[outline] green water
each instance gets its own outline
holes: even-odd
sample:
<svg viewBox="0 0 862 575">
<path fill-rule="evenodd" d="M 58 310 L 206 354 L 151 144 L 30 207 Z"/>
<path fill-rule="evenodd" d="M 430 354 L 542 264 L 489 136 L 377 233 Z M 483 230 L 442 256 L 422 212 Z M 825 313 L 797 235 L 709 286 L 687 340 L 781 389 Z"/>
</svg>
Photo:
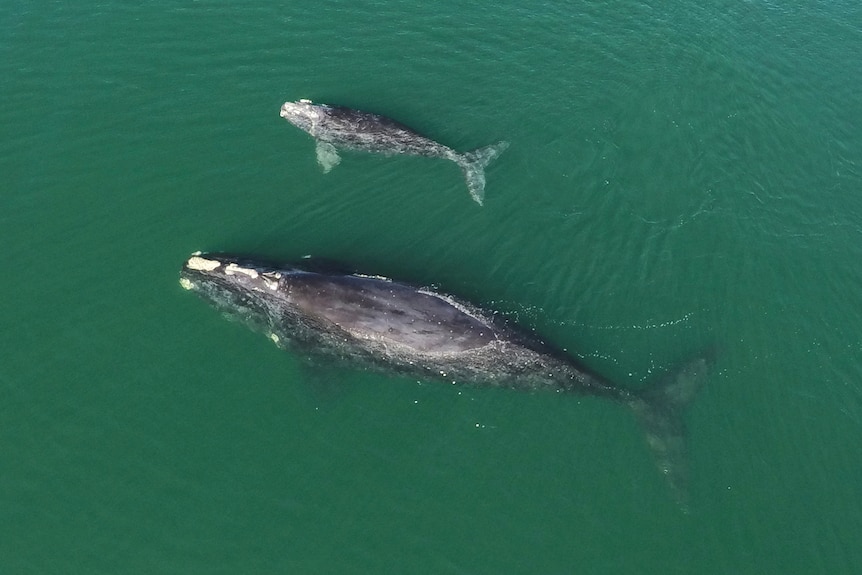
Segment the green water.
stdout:
<svg viewBox="0 0 862 575">
<path fill-rule="evenodd" d="M 858 573 L 862 568 L 862 97 L 862 9 L 857 2 L 716 1 L 704 6 L 655 2 L 316 2 L 60 3 L 9 0 L 0 5 L 0 234 L 3 247 L 0 315 L 0 573 L 429 573 L 440 574 L 561 573 Z M 623 385 L 642 387 L 686 356 L 711 345 L 719 351 L 715 371 L 688 415 L 692 447 L 691 513 L 680 513 L 651 460 L 636 422 L 622 406 L 596 399 L 478 389 L 347 372 L 319 373 L 185 293 L 177 283 L 179 266 L 195 250 L 219 250 L 286 260 L 309 254 L 343 260 L 363 270 L 439 287 L 519 320 Z M 302 97 L 387 114 L 460 151 L 508 139 L 511 147 L 489 167 L 485 207 L 472 203 L 457 166 L 441 160 L 349 154 L 331 174 L 321 174 L 310 138 L 278 117 L 280 103 Z"/>
</svg>

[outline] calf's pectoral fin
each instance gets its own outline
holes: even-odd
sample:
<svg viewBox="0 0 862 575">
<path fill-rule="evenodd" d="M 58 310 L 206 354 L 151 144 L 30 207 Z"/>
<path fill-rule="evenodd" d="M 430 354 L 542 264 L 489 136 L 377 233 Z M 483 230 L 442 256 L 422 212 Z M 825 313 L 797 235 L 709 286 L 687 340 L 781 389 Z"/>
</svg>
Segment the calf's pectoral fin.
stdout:
<svg viewBox="0 0 862 575">
<path fill-rule="evenodd" d="M 336 149 L 332 144 L 327 142 L 317 141 L 316 148 L 316 155 L 318 163 L 322 168 L 324 173 L 328 173 L 329 171 L 340 163 L 341 159 Z"/>
</svg>

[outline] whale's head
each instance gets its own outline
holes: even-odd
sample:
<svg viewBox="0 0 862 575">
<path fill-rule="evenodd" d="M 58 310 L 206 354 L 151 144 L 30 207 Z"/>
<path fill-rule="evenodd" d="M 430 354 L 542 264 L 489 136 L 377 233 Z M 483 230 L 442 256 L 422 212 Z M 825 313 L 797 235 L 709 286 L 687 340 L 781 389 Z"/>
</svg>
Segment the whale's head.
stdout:
<svg viewBox="0 0 862 575">
<path fill-rule="evenodd" d="M 280 116 L 299 128 L 309 133 L 313 126 L 323 115 L 323 106 L 317 105 L 306 99 L 302 99 L 295 102 L 285 102 L 281 108 Z"/>
<path fill-rule="evenodd" d="M 254 329 L 264 332 L 278 313 L 279 302 L 284 296 L 280 289 L 283 275 L 281 271 L 267 265 L 228 256 L 196 252 L 185 262 L 180 273 L 180 286 L 195 293 L 209 302 L 226 316 L 247 324 Z"/>
</svg>

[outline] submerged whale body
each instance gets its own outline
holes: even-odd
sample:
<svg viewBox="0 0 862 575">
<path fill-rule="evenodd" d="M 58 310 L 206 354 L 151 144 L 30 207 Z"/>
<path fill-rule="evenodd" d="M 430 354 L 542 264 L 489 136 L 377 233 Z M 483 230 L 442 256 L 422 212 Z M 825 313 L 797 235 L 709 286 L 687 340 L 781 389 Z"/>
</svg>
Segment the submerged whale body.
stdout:
<svg viewBox="0 0 862 575">
<path fill-rule="evenodd" d="M 317 143 L 316 154 L 319 163 L 326 173 L 340 162 L 337 148 L 359 150 L 390 155 L 399 154 L 445 158 L 461 166 L 471 197 L 481 205 L 484 198 L 485 180 L 484 167 L 508 147 L 508 142 L 502 142 L 463 154 L 419 134 L 394 120 L 382 116 L 348 108 L 317 104 L 305 99 L 294 102 L 285 102 L 279 114 L 291 123 L 314 137 Z"/>
<path fill-rule="evenodd" d="M 326 359 L 422 378 L 530 390 L 545 389 L 563 393 L 580 393 L 604 397 L 630 406 L 641 423 L 662 473 L 666 476 L 681 504 L 685 504 L 687 479 L 686 437 L 681 410 L 690 403 L 708 373 L 709 357 L 697 357 L 642 392 L 620 387 L 529 333 L 499 321 L 476 306 L 444 294 L 375 276 L 311 271 L 306 267 L 274 266 L 252 260 L 196 253 L 185 262 L 180 273 L 180 285 L 204 298 L 220 310 L 262 332 L 283 348 Z"/>
</svg>

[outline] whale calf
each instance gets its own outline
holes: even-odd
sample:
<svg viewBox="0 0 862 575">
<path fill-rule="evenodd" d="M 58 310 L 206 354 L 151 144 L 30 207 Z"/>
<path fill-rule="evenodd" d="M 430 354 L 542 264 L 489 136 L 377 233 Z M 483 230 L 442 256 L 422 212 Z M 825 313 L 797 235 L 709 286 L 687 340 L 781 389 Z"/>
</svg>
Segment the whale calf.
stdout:
<svg viewBox="0 0 862 575">
<path fill-rule="evenodd" d="M 250 259 L 196 252 L 182 265 L 180 284 L 204 298 L 222 312 L 269 336 L 279 347 L 312 357 L 426 379 L 529 390 L 547 390 L 565 394 L 579 393 L 603 397 L 630 407 L 643 427 L 657 463 L 684 508 L 687 490 L 686 436 L 682 413 L 706 379 L 712 359 L 708 354 L 691 359 L 645 390 L 632 390 L 618 386 L 530 332 L 510 323 L 504 323 L 483 309 L 449 295 L 376 276 L 311 271 L 307 266 L 278 266 Z"/>
<path fill-rule="evenodd" d="M 316 104 L 304 98 L 295 102 L 285 102 L 281 108 L 280 115 L 291 123 L 314 137 L 317 143 L 316 156 L 325 173 L 340 162 L 337 148 L 358 150 L 389 155 L 398 154 L 445 158 L 461 166 L 471 197 L 482 206 L 484 198 L 485 182 L 484 168 L 509 146 L 507 142 L 501 142 L 466 153 L 459 153 L 450 148 L 421 135 L 406 126 L 386 117 L 349 108 Z"/>
</svg>

